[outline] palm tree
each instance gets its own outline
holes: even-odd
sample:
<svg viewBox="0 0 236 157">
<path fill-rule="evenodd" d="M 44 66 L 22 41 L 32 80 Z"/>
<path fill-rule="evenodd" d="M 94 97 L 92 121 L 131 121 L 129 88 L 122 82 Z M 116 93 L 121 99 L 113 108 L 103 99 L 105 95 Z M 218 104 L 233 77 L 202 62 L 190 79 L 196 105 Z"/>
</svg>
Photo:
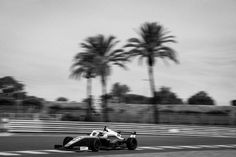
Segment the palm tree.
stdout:
<svg viewBox="0 0 236 157">
<path fill-rule="evenodd" d="M 94 56 L 94 64 L 96 67 L 96 71 L 98 75 L 99 75 L 101 79 L 102 89 L 103 105 L 102 103 L 103 111 L 104 121 L 109 121 L 107 103 L 107 78 L 111 73 L 111 66 L 114 65 L 121 66 L 119 67 L 126 68 L 123 62 L 127 61 L 127 58 L 125 54 L 122 49 L 115 49 L 115 47 L 119 41 L 116 40 L 116 37 L 112 36 L 105 37 L 104 35 L 95 35 L 97 36 L 90 37 L 86 39 L 86 42 L 82 43 L 81 46 L 85 49 L 87 53 Z"/>
<path fill-rule="evenodd" d="M 175 36 L 169 36 L 168 33 L 170 32 L 166 32 L 162 25 L 154 22 L 152 23 L 144 23 L 140 28 L 139 34 L 140 38 L 130 38 L 127 45 L 124 46 L 131 49 L 126 53 L 129 54 L 129 57 L 134 57 L 138 56 L 140 61 L 142 61 L 145 57 L 148 68 L 150 87 L 153 99 L 152 100 L 153 112 L 154 116 L 153 116 L 155 124 L 156 123 L 158 123 L 159 119 L 158 115 L 158 111 L 156 103 L 156 92 L 155 88 L 154 75 L 153 68 L 156 62 L 156 58 L 163 58 L 161 59 L 167 58 L 174 61 L 174 62 L 178 63 L 178 59 L 177 61 L 175 50 L 170 47 L 163 45 L 166 43 L 170 43 L 175 42 L 174 37 Z"/>
<path fill-rule="evenodd" d="M 96 77 L 96 69 L 93 63 L 94 58 L 93 57 L 93 56 L 86 53 L 79 53 L 74 57 L 72 66 L 71 67 L 71 72 L 70 77 L 72 78 L 79 79 L 82 77 L 86 78 L 87 80 L 87 105 L 88 103 L 87 112 L 87 120 L 91 120 L 92 104 L 92 78 Z"/>
</svg>

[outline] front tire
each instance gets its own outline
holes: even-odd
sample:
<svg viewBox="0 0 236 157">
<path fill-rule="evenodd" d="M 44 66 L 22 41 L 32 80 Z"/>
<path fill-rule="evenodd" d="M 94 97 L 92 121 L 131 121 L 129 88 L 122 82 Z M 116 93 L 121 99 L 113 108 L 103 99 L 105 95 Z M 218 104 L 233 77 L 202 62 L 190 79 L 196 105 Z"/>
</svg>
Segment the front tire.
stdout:
<svg viewBox="0 0 236 157">
<path fill-rule="evenodd" d="M 90 149 L 94 152 L 98 152 L 100 150 L 101 142 L 100 143 L 99 139 L 94 139 L 91 144 L 90 147 Z"/>
<path fill-rule="evenodd" d="M 65 137 L 63 141 L 63 146 L 64 148 L 66 144 L 70 142 L 73 138 L 71 137 Z"/>
<path fill-rule="evenodd" d="M 137 147 L 138 143 L 136 139 L 137 138 L 128 138 L 126 142 L 127 148 L 130 150 L 135 150 Z"/>
</svg>

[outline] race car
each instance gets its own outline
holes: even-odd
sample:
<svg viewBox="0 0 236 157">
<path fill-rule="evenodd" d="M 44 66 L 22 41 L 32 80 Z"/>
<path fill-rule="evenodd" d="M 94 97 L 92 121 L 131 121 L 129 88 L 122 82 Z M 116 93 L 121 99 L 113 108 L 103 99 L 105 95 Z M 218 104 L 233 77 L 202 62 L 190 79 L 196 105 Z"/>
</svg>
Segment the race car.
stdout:
<svg viewBox="0 0 236 157">
<path fill-rule="evenodd" d="M 127 138 L 123 138 L 120 133 L 122 132 L 120 131 L 116 132 L 110 129 L 105 126 L 103 130 L 95 130 L 90 133 L 90 135 L 86 136 L 78 136 L 74 138 L 70 137 L 65 137 L 62 145 L 55 145 L 54 148 L 57 149 L 71 150 L 78 149 L 80 150 L 81 147 L 87 147 L 89 151 L 90 150 L 94 152 L 96 152 L 100 150 L 101 149 L 119 149 L 117 148 L 123 149 L 127 148 L 130 150 L 135 150 L 137 147 L 138 143 L 136 137 L 136 132 L 132 132 L 130 136 Z"/>
</svg>

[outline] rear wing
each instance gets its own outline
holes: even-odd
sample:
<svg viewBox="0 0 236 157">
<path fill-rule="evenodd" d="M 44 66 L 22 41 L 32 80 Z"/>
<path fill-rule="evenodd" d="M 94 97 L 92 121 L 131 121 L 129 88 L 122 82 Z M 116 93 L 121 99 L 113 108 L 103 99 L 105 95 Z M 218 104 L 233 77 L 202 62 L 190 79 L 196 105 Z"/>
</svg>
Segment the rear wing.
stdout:
<svg viewBox="0 0 236 157">
<path fill-rule="evenodd" d="M 130 134 L 130 138 L 135 138 L 136 136 L 136 131 L 132 132 L 126 131 L 122 131 L 120 130 L 114 131 L 110 129 L 106 126 L 105 126 L 103 130 L 104 131 L 109 132 L 115 135 L 120 136 L 122 135 L 120 134 Z"/>
<path fill-rule="evenodd" d="M 129 133 L 131 138 L 135 138 L 136 136 L 136 131 L 132 132 L 126 131 L 117 130 L 116 132 L 119 134 L 126 134 L 127 136 Z"/>
</svg>

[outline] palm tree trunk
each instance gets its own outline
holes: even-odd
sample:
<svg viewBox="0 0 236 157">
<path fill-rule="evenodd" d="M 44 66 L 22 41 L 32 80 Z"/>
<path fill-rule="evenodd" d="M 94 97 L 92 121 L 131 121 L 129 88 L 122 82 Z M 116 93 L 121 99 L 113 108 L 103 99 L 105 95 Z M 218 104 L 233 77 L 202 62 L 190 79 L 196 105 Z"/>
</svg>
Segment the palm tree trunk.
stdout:
<svg viewBox="0 0 236 157">
<path fill-rule="evenodd" d="M 102 102 L 103 106 L 102 104 L 103 108 L 103 120 L 106 122 L 110 121 L 109 120 L 108 113 L 107 102 L 107 98 L 106 85 L 107 87 L 106 81 L 106 77 L 105 76 L 101 76 L 102 88 Z"/>
<path fill-rule="evenodd" d="M 154 79 L 153 66 L 149 65 L 148 66 L 148 71 L 149 77 L 150 87 L 152 95 L 152 100 L 151 104 L 152 102 L 153 113 L 154 123 L 158 123 L 159 121 L 159 116 L 156 100 L 156 95 L 155 84 Z"/>
<path fill-rule="evenodd" d="M 92 80 L 93 79 L 89 78 L 87 80 L 87 105 L 88 103 L 87 110 L 87 120 L 91 121 L 90 120 L 92 119 L 91 115 L 92 109 L 92 93 L 91 95 L 92 89 Z"/>
</svg>

